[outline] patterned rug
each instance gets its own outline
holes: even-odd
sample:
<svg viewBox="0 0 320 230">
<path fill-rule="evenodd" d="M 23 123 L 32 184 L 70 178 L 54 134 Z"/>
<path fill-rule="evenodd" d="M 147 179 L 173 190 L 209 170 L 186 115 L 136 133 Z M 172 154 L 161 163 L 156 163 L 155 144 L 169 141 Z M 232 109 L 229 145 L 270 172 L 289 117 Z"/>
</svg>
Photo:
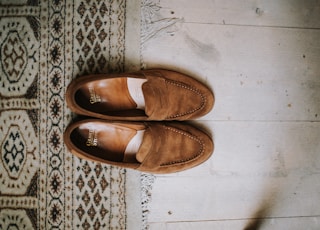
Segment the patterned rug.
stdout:
<svg viewBox="0 0 320 230">
<path fill-rule="evenodd" d="M 81 160 L 71 155 L 64 145 L 62 137 L 65 128 L 75 117 L 66 106 L 64 97 L 66 88 L 72 79 L 84 74 L 120 72 L 139 68 L 139 40 L 140 2 L 135 0 L 1 0 L 0 6 L 0 149 L 0 229 L 141 229 L 145 228 L 142 206 L 143 192 L 148 195 L 148 189 L 152 181 L 148 176 L 131 171 Z"/>
</svg>

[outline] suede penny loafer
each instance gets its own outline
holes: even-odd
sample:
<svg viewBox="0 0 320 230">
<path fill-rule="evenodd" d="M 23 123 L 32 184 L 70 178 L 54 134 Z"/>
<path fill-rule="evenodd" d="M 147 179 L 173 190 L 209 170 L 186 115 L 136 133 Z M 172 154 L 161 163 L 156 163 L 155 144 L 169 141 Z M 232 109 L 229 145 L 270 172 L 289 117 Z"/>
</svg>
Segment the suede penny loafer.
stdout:
<svg viewBox="0 0 320 230">
<path fill-rule="evenodd" d="M 125 122 L 108 121 L 99 119 L 89 119 L 76 122 L 68 126 L 64 134 L 64 141 L 71 153 L 78 157 L 83 159 L 116 166 L 133 169 L 144 172 L 166 174 L 185 170 L 201 164 L 209 158 L 213 151 L 213 141 L 207 134 L 191 125 L 178 122 L 133 122 L 129 121 Z M 143 131 L 143 135 L 136 152 L 131 152 L 127 153 L 127 147 L 137 134 L 137 133 Z"/>
<path fill-rule="evenodd" d="M 210 89 L 198 81 L 184 74 L 174 71 L 159 69 L 152 69 L 150 70 L 142 70 L 134 73 L 114 74 L 103 74 L 83 76 L 73 80 L 68 87 L 66 93 L 66 100 L 69 107 L 75 113 L 87 116 L 92 117 L 110 120 L 119 120 L 140 121 L 151 120 L 155 121 L 164 120 L 189 120 L 201 117 L 206 114 L 212 109 L 214 102 L 214 96 Z M 143 109 L 137 108 L 137 105 L 131 96 L 128 89 L 127 82 L 127 78 L 141 79 L 145 80 L 141 88 L 145 104 Z"/>
</svg>

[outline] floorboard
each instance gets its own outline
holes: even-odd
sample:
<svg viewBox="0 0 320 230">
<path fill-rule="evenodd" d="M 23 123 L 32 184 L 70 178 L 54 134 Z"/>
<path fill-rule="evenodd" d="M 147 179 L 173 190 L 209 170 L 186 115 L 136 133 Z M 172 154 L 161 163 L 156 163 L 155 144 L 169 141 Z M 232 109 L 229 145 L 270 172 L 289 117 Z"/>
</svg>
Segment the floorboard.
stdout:
<svg viewBox="0 0 320 230">
<path fill-rule="evenodd" d="M 261 230 L 280 229 L 306 229 L 310 230 L 319 228 L 320 216 L 314 217 L 307 217 L 285 218 L 276 218 L 260 219 L 238 220 L 229 220 L 213 221 L 193 222 L 189 222 L 167 223 L 165 230 L 191 230 L 195 229 L 202 230 L 212 229 L 227 230 L 233 229 L 234 230 L 244 230 L 257 229 Z M 156 228 L 152 230 L 157 230 Z M 161 230 L 161 228 L 158 229 Z"/>
<path fill-rule="evenodd" d="M 168 34 L 162 34 L 148 41 L 143 52 L 144 60 L 147 68 L 158 67 L 168 68 L 185 72 L 194 76 L 212 87 L 216 97 L 216 103 L 213 111 L 203 119 L 212 120 L 300 120 L 304 121 L 315 120 L 320 121 L 320 95 L 319 91 L 320 85 L 320 64 L 320 30 L 310 30 L 228 26 L 214 25 L 182 24 L 173 36 Z"/>
<path fill-rule="evenodd" d="M 308 1 L 294 0 L 259 0 L 261 1 L 251 0 L 240 1 L 234 0 L 206 0 L 188 1 L 186 5 L 186 0 L 160 0 L 161 12 L 164 18 L 168 18 L 173 17 L 182 18 L 185 22 L 202 24 L 201 23 L 209 24 L 208 23 L 227 25 L 258 26 L 296 28 L 313 28 L 320 29 L 320 24 L 319 17 L 320 13 L 319 0 Z"/>
</svg>

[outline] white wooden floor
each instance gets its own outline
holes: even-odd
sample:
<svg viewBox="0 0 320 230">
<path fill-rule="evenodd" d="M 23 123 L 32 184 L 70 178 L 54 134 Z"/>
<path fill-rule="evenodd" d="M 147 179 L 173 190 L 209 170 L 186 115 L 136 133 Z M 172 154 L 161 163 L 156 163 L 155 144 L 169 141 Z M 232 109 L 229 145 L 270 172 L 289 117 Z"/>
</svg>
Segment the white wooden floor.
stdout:
<svg viewBox="0 0 320 230">
<path fill-rule="evenodd" d="M 143 11 L 150 30 L 142 49 L 141 55 L 145 68 L 159 67 L 168 68 L 190 74 L 210 86 L 215 94 L 216 103 L 212 112 L 195 123 L 208 129 L 212 133 L 216 148 L 213 157 L 204 164 L 188 171 L 174 174 L 157 176 L 153 188 L 148 221 L 151 230 L 229 229 L 320 229 L 320 0 L 314 0 L 167 0 L 144 0 Z"/>
</svg>

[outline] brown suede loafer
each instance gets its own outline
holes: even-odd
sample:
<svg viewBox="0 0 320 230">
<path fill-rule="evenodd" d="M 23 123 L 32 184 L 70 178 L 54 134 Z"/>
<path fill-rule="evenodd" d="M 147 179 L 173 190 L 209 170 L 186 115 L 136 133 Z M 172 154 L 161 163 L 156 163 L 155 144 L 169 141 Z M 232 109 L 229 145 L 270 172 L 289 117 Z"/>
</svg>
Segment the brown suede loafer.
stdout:
<svg viewBox="0 0 320 230">
<path fill-rule="evenodd" d="M 66 100 L 69 107 L 75 113 L 87 116 L 111 120 L 129 120 L 133 121 L 150 120 L 188 120 L 198 118 L 206 114 L 212 109 L 214 102 L 214 97 L 212 92 L 208 88 L 198 81 L 184 74 L 168 70 L 158 69 L 144 70 L 135 73 L 115 74 L 108 75 L 104 74 L 83 76 L 76 79 L 71 82 L 67 89 L 66 96 Z M 127 78 L 143 79 L 147 80 L 142 84 L 142 91 L 145 103 L 145 109 L 138 109 L 128 90 L 127 83 Z"/>
<path fill-rule="evenodd" d="M 72 153 L 80 158 L 97 162 L 153 173 L 172 173 L 191 168 L 200 164 L 207 160 L 211 155 L 213 151 L 213 142 L 208 135 L 191 125 L 178 122 L 115 122 L 97 119 L 89 119 L 76 122 L 67 127 L 64 136 L 65 144 Z M 143 136 L 139 145 L 136 153 L 125 153 L 127 145 L 139 131 L 143 131 Z"/>
</svg>

